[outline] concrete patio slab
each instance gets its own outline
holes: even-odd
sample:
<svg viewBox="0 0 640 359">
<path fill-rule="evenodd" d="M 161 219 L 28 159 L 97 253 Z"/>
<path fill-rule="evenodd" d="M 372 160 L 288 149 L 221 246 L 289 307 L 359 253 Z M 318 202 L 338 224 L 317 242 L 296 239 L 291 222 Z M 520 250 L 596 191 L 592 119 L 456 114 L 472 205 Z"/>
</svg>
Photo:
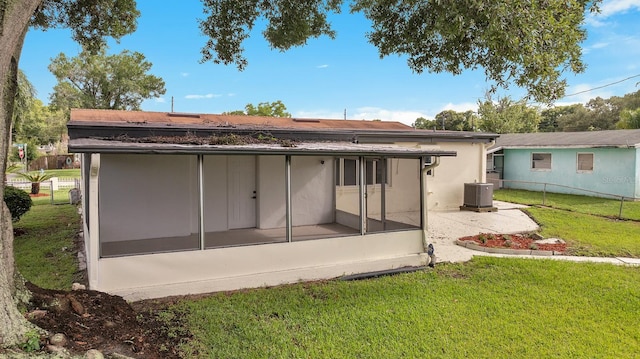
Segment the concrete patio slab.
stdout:
<svg viewBox="0 0 640 359">
<path fill-rule="evenodd" d="M 498 208 L 498 212 L 489 212 L 481 213 L 465 211 L 436 211 L 428 213 L 428 239 L 435 246 L 436 262 L 464 262 L 470 260 L 474 256 L 515 257 L 519 258 L 565 260 L 577 262 L 586 262 L 607 263 L 619 265 L 640 266 L 640 258 L 606 257 L 590 257 L 555 255 L 551 256 L 521 255 L 514 255 L 482 252 L 454 244 L 458 238 L 483 233 L 497 233 L 508 234 L 535 231 L 540 228 L 531 218 L 521 211 L 526 206 L 498 201 L 494 201 L 494 206 Z"/>
<path fill-rule="evenodd" d="M 428 213 L 428 240 L 433 243 L 436 251 L 437 262 L 457 262 L 468 261 L 475 255 L 485 255 L 489 253 L 479 252 L 456 245 L 455 242 L 458 238 L 483 233 L 517 233 L 535 231 L 540 227 L 533 220 L 519 209 L 527 207 L 525 206 L 503 202 L 494 201 L 494 206 L 498 208 L 498 212 L 486 212 L 482 213 L 456 210 L 446 211 L 434 211 Z"/>
</svg>

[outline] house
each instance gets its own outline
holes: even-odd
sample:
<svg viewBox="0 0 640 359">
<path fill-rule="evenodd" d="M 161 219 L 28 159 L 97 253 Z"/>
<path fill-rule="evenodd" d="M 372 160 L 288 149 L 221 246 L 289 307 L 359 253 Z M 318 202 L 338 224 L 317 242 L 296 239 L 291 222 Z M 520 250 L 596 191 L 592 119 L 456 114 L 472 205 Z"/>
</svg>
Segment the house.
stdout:
<svg viewBox="0 0 640 359">
<path fill-rule="evenodd" d="M 577 194 L 607 197 L 607 194 L 631 198 L 640 198 L 640 129 L 634 130 L 616 130 L 581 132 L 529 133 L 521 134 L 502 134 L 487 152 L 488 181 L 493 182 L 496 187 L 499 183 L 506 187 L 539 191 L 543 188 L 542 183 L 548 183 L 546 190 L 551 192 Z"/>
<path fill-rule="evenodd" d="M 425 264 L 427 211 L 459 207 L 463 199 L 463 182 L 484 182 L 486 170 L 483 159 L 496 134 L 417 130 L 397 122 L 282 118 L 224 115 L 96 110 L 71 110 L 69 151 L 81 155 L 83 182 L 83 218 L 90 288 L 136 299 L 264 286 Z"/>
</svg>

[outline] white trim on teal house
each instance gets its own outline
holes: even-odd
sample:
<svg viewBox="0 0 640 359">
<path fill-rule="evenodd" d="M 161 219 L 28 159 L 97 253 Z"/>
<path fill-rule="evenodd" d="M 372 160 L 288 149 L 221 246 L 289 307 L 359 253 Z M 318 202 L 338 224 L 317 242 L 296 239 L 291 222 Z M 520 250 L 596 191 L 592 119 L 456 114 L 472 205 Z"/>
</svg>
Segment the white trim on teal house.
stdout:
<svg viewBox="0 0 640 359">
<path fill-rule="evenodd" d="M 505 187 L 540 191 L 543 187 L 542 182 L 547 184 L 546 190 L 551 192 L 603 196 L 607 194 L 629 198 L 640 199 L 640 130 L 613 130 L 609 131 L 515 134 L 502 134 L 487 152 L 487 162 L 488 180 Z"/>
</svg>

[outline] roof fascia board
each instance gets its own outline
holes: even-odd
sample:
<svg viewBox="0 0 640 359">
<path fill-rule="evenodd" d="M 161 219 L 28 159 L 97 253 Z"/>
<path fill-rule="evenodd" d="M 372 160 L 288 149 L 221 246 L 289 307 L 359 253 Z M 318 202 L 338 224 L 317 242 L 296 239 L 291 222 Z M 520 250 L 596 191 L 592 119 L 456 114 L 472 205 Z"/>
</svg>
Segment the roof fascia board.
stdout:
<svg viewBox="0 0 640 359">
<path fill-rule="evenodd" d="M 156 144 L 144 144 L 119 142 L 115 145 L 107 146 L 103 144 L 79 144 L 69 141 L 69 152 L 74 153 L 137 154 L 200 154 L 223 155 L 306 155 L 328 155 L 345 157 L 356 156 L 388 156 L 400 158 L 419 158 L 425 156 L 457 157 L 457 151 L 427 150 L 429 149 L 408 151 L 402 148 L 396 149 L 339 149 L 321 148 L 315 149 L 292 147 L 265 147 L 257 148 L 234 146 L 216 146 Z"/>
</svg>

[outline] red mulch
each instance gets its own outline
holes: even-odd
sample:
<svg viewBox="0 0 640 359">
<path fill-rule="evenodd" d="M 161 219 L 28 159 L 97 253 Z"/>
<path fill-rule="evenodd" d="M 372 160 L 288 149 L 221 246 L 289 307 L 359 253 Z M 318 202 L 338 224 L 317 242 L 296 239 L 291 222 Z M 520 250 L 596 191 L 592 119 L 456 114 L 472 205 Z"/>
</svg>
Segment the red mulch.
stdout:
<svg viewBox="0 0 640 359">
<path fill-rule="evenodd" d="M 533 249 L 550 251 L 563 252 L 567 251 L 567 243 L 548 244 L 536 243 L 534 248 L 534 242 L 536 239 L 529 235 L 525 234 L 515 234 L 511 235 L 503 234 L 490 234 L 484 233 L 478 235 L 463 237 L 458 240 L 464 241 L 473 241 L 482 247 L 499 248 L 522 249 L 529 250 Z"/>
</svg>

